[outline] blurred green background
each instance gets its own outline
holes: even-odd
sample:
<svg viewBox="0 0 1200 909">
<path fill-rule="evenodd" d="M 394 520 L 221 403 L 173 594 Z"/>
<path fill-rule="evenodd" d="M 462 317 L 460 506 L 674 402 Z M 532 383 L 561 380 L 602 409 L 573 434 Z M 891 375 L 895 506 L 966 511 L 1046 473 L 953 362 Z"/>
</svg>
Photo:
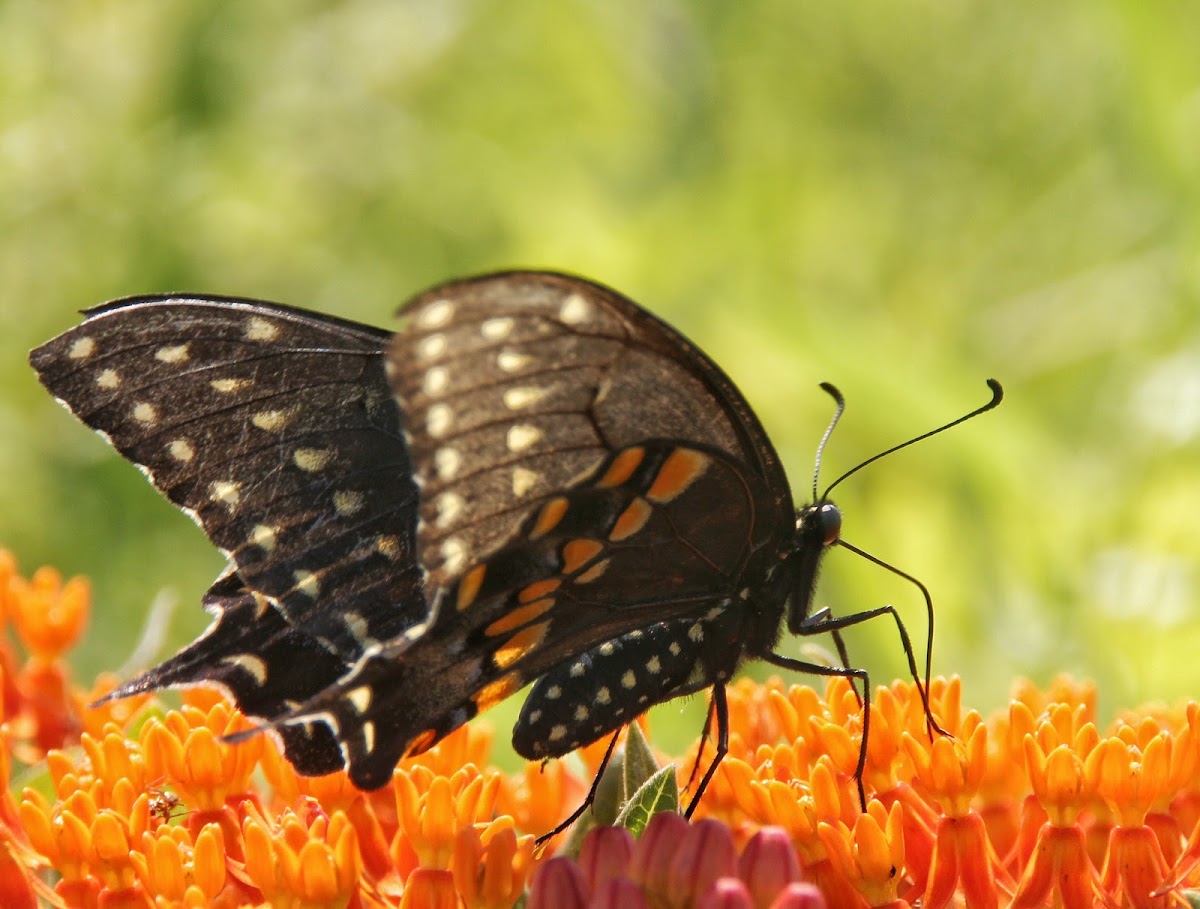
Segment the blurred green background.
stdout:
<svg viewBox="0 0 1200 909">
<path fill-rule="evenodd" d="M 988 375 L 1004 380 L 1009 397 L 998 412 L 878 464 L 838 489 L 847 539 L 925 580 L 937 602 L 936 672 L 962 674 L 969 705 L 1000 706 L 1017 674 L 1043 682 L 1063 670 L 1097 679 L 1104 710 L 1199 693 L 1200 444 L 1200 5 L 1116 0 L 1005 3 L 625 0 L 376 2 L 0 2 L 0 540 L 28 571 L 45 562 L 95 580 L 94 623 L 75 663 L 82 679 L 124 663 L 158 590 L 178 592 L 170 646 L 186 642 L 206 624 L 197 602 L 222 561 L 197 528 L 38 387 L 25 351 L 77 321 L 76 310 L 116 296 L 182 289 L 270 298 L 385 326 L 406 296 L 444 279 L 508 266 L 546 267 L 580 273 L 617 287 L 681 328 L 726 368 L 756 408 L 789 469 L 797 501 L 807 500 L 814 448 L 831 410 L 817 382 L 837 382 L 850 404 L 825 458 L 827 481 L 862 458 L 984 402 Z M 817 602 L 842 613 L 894 602 L 921 632 L 924 614 L 913 588 L 845 551 L 829 556 Z M 849 635 L 852 654 L 882 682 L 905 672 L 893 628 L 886 621 Z"/>
</svg>

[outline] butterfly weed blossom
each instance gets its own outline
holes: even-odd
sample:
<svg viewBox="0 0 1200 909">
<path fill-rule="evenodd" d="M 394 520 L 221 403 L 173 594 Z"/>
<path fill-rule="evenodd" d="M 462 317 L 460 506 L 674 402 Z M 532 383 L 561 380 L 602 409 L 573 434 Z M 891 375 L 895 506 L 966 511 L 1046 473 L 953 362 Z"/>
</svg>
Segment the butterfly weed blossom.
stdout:
<svg viewBox="0 0 1200 909">
<path fill-rule="evenodd" d="M 0 772 L 7 783 L 0 802 L 0 890 L 7 906 L 375 906 L 556 907 L 899 907 L 1182 906 L 1187 888 L 1200 886 L 1200 704 L 1125 712 L 1105 729 L 1096 726 L 1096 692 L 1091 685 L 1060 678 L 1043 691 L 1019 681 L 1007 708 L 988 717 L 962 707 L 959 681 L 935 679 L 929 692 L 931 710 L 953 738 L 927 736 L 920 693 L 911 681 L 877 688 L 867 770 L 868 806 L 861 812 L 852 775 L 860 718 L 849 683 L 837 678 L 820 693 L 805 686 L 739 681 L 729 688 L 730 750 L 692 822 L 672 813 L 656 814 L 637 838 L 621 827 L 597 827 L 570 856 L 534 850 L 545 815 L 568 809 L 586 789 L 591 770 L 564 762 L 507 775 L 490 766 L 490 733 L 481 722 L 465 726 L 419 756 L 403 760 L 386 786 L 366 793 L 354 787 L 345 771 L 314 777 L 300 776 L 271 738 L 259 736 L 229 745 L 225 736 L 249 723 L 215 690 L 193 689 L 176 709 L 151 696 L 87 707 L 116 681 L 105 677 L 85 687 L 71 677 L 65 657 L 79 639 L 90 604 L 87 583 L 44 568 L 26 581 L 9 555 L 0 552 L 0 594 L 5 624 L 0 644 L 4 697 Z M 677 760 L 681 785 L 688 777 L 700 743 Z M 174 795 L 172 812 L 156 812 L 151 806 L 166 793 Z M 46 632 L 47 608 L 60 631 Z"/>
</svg>

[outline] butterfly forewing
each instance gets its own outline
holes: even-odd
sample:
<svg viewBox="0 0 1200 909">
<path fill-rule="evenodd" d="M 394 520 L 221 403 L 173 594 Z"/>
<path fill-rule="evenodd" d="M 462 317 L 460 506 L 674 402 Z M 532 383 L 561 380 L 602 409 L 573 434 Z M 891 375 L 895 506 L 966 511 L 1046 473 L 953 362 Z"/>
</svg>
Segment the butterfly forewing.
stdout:
<svg viewBox="0 0 1200 909">
<path fill-rule="evenodd" d="M 120 301 L 89 311 L 85 322 L 33 352 L 30 358 L 46 388 L 143 470 L 161 492 L 190 515 L 231 559 L 232 569 L 204 598 L 216 620 L 203 636 L 177 656 L 118 690 L 117 695 L 208 680 L 226 686 L 246 713 L 271 720 L 332 686 L 376 639 L 389 639 L 424 618 L 427 610 L 414 557 L 416 490 L 396 408 L 384 374 L 384 350 L 390 334 L 365 326 L 258 301 L 217 298 L 146 297 Z M 324 773 L 343 765 L 342 750 L 328 727 L 311 723 L 282 730 L 288 756 L 303 773 Z"/>
</svg>

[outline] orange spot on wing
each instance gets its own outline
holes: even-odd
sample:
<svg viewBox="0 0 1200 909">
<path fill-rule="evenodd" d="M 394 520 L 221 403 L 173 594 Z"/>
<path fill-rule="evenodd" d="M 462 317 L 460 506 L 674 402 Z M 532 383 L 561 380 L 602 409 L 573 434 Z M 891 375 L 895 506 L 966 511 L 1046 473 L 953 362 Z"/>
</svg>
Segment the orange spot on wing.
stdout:
<svg viewBox="0 0 1200 909">
<path fill-rule="evenodd" d="M 461 611 L 469 607 L 474 601 L 482 584 L 486 571 L 486 564 L 481 564 L 470 570 L 459 583 L 456 601 L 457 609 Z"/>
<path fill-rule="evenodd" d="M 595 557 L 604 549 L 603 544 L 595 540 L 583 539 L 569 541 L 562 549 L 564 564 L 562 570 L 564 574 L 571 574 Z"/>
<path fill-rule="evenodd" d="M 550 500 L 541 508 L 533 528 L 529 535 L 529 539 L 536 539 L 551 531 L 561 521 L 567 510 L 569 504 L 567 499 L 563 497 L 557 497 Z"/>
<path fill-rule="evenodd" d="M 513 610 L 490 624 L 485 630 L 485 634 L 491 638 L 517 629 L 535 620 L 553 606 L 555 601 L 552 597 L 546 597 Z"/>
<path fill-rule="evenodd" d="M 575 584 L 586 584 L 594 581 L 603 575 L 609 566 L 611 559 L 604 559 L 574 579 Z"/>
<path fill-rule="evenodd" d="M 515 634 L 502 646 L 495 653 L 493 658 L 498 666 L 506 668 L 540 646 L 545 637 L 549 625 L 547 621 L 529 627 Z"/>
<path fill-rule="evenodd" d="M 436 743 L 438 736 L 436 730 L 432 729 L 427 729 L 414 738 L 404 752 L 404 757 L 408 757 L 422 753 L 429 749 L 432 745 Z"/>
<path fill-rule="evenodd" d="M 618 518 L 609 535 L 609 539 L 614 542 L 626 539 L 641 529 L 649 519 L 652 513 L 652 507 L 642 498 L 635 498 Z"/>
<path fill-rule="evenodd" d="M 521 603 L 527 603 L 552 593 L 561 586 L 561 580 L 557 578 L 553 578 L 533 583 L 527 586 L 520 591 L 518 598 Z"/>
<path fill-rule="evenodd" d="M 599 488 L 608 488 L 620 485 L 628 479 L 644 458 L 645 450 L 641 447 L 631 447 L 620 452 L 613 460 L 609 467 L 595 485 Z"/>
<path fill-rule="evenodd" d="M 515 672 L 501 677 L 481 688 L 472 700 L 475 704 L 480 714 L 506 699 L 521 688 L 521 681 Z"/>
<path fill-rule="evenodd" d="M 711 461 L 710 457 L 700 452 L 685 448 L 675 448 L 665 460 L 646 495 L 649 500 L 658 503 L 669 502 L 682 493 L 688 486 L 706 470 Z"/>
</svg>

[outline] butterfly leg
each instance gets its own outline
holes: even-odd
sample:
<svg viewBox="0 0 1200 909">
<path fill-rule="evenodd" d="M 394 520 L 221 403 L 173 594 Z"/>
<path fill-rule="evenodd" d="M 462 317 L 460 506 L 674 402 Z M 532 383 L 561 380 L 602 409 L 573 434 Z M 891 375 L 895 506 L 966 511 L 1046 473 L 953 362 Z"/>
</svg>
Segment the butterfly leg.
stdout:
<svg viewBox="0 0 1200 909">
<path fill-rule="evenodd" d="M 688 779 L 684 787 L 684 791 L 690 791 L 693 783 L 695 782 L 700 768 L 704 748 L 708 741 L 712 726 L 714 714 L 714 702 L 710 699 L 705 721 L 700 738 L 700 742 L 697 755 Z"/>
<path fill-rule="evenodd" d="M 926 719 L 927 729 L 931 737 L 936 733 L 945 737 L 951 735 L 938 724 L 931 711 L 928 693 L 931 661 L 927 653 L 926 669 L 923 681 L 917 667 L 914 648 L 906 628 L 894 606 L 889 605 L 833 619 L 828 610 L 818 611 L 807 621 L 798 633 L 805 636 L 829 633 L 834 636 L 835 644 L 840 641 L 838 630 L 861 623 L 885 614 L 890 614 L 896 624 L 912 677 L 918 689 Z M 837 647 L 844 666 L 849 662 L 843 644 Z M 870 692 L 866 692 L 868 701 Z"/>
<path fill-rule="evenodd" d="M 773 665 L 788 670 L 805 674 L 856 679 L 860 681 L 867 696 L 862 707 L 863 723 L 860 751 L 854 774 L 862 810 L 866 812 L 866 795 L 862 777 L 865 769 L 870 725 L 870 688 L 869 675 L 866 670 L 848 667 L 835 667 L 811 663 L 772 653 L 761 654 L 760 658 Z"/>
<path fill-rule="evenodd" d="M 536 839 L 535 844 L 535 849 L 539 849 L 548 841 L 572 825 L 594 803 L 601 780 L 610 762 L 622 727 L 613 734 L 587 794 L 582 803 L 564 820 L 551 830 Z"/>
<path fill-rule="evenodd" d="M 691 800 L 685 814 L 686 818 L 691 818 L 701 798 L 716 770 L 728 751 L 729 729 L 729 716 L 724 683 L 718 682 L 713 685 L 709 716 L 706 720 L 704 733 L 702 737 L 701 750 L 706 739 L 709 726 L 709 719 L 715 713 L 717 726 L 716 751 Z M 697 769 L 701 758 L 698 754 L 696 765 Z"/>
<path fill-rule="evenodd" d="M 829 632 L 839 656 L 841 666 L 848 669 L 852 666 L 844 640 L 839 630 L 834 629 Z M 832 610 L 828 607 L 825 607 L 810 615 L 804 625 L 818 625 L 832 619 Z M 863 707 L 864 697 L 859 692 L 857 687 L 852 686 L 860 709 Z"/>
</svg>

